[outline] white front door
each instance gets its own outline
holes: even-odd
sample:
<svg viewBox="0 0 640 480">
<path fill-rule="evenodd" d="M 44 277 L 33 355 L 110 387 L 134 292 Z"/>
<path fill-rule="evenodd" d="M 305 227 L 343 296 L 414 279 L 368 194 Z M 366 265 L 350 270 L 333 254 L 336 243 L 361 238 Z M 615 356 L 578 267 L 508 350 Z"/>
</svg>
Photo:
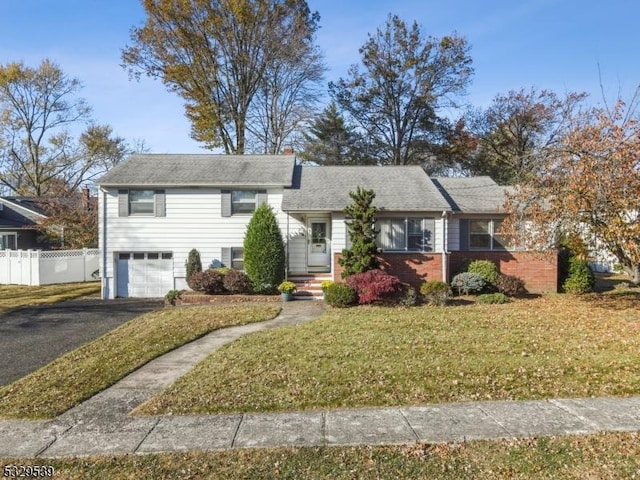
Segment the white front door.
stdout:
<svg viewBox="0 0 640 480">
<path fill-rule="evenodd" d="M 331 261 L 330 234 L 330 219 L 321 217 L 317 218 L 309 217 L 307 225 L 309 234 L 308 251 L 308 267 L 315 267 L 330 268 Z"/>
</svg>

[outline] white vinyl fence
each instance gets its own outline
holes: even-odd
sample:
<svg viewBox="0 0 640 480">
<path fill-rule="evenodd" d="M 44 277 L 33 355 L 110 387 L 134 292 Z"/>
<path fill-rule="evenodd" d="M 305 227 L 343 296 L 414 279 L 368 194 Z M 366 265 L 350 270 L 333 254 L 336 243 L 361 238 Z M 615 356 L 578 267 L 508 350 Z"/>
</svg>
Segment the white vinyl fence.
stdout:
<svg viewBox="0 0 640 480">
<path fill-rule="evenodd" d="M 99 249 L 83 249 L 77 250 L 43 251 L 39 250 L 0 250 L 0 284 L 14 284 L 35 286 L 51 284 L 92 281 L 97 279 L 97 273 L 99 266 Z"/>
</svg>

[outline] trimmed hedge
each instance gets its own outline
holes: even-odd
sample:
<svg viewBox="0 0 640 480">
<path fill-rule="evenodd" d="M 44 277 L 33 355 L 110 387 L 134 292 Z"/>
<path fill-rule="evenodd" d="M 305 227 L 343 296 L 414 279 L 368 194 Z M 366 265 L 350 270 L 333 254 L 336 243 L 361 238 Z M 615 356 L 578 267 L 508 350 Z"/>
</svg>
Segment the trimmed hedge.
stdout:
<svg viewBox="0 0 640 480">
<path fill-rule="evenodd" d="M 323 291 L 324 295 L 324 299 L 327 304 L 334 307 L 345 308 L 354 305 L 357 301 L 357 292 L 348 285 L 344 283 L 340 283 L 336 282 L 326 286 L 326 287 Z"/>
<path fill-rule="evenodd" d="M 428 304 L 437 306 L 446 305 L 451 294 L 451 289 L 446 282 L 436 280 L 432 280 L 423 283 L 420 288 L 420 292 L 425 300 Z"/>
<path fill-rule="evenodd" d="M 489 260 L 474 260 L 468 265 L 467 271 L 471 273 L 475 273 L 479 275 L 484 279 L 485 283 L 489 285 L 493 285 L 497 279 L 499 274 L 498 268 L 495 263 Z"/>
</svg>

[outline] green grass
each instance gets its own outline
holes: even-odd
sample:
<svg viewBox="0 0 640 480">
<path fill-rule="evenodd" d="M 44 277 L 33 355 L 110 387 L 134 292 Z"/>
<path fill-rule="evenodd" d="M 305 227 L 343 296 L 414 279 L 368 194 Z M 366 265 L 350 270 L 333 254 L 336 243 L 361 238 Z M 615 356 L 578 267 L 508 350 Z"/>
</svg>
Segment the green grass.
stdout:
<svg viewBox="0 0 640 480">
<path fill-rule="evenodd" d="M 166 390 L 136 409 L 141 414 L 238 412 L 399 405 L 482 400 L 532 399 L 640 394 L 640 371 L 638 364 L 640 341 L 640 294 L 634 293 L 584 296 L 553 295 L 501 305 L 478 305 L 401 309 L 374 307 L 329 310 L 320 318 L 304 325 L 260 332 L 246 336 L 220 349 Z"/>
<path fill-rule="evenodd" d="M 279 313 L 280 307 L 272 304 L 235 304 L 231 305 L 200 306 L 179 308 L 169 308 L 144 314 L 124 324 L 101 337 L 61 357 L 39 370 L 7 386 L 0 388 L 0 417 L 21 418 L 50 418 L 58 415 L 113 384 L 126 375 L 151 360 L 177 347 L 219 328 L 271 319 Z"/>
<path fill-rule="evenodd" d="M 61 302 L 62 301 L 98 293 L 100 292 L 100 282 L 86 282 L 84 283 L 76 283 L 49 285 L 33 287 L 29 286 L 9 285 L 0 285 L 0 315 L 12 309 L 32 305 Z"/>
<path fill-rule="evenodd" d="M 624 479 L 637 478 L 640 474 L 640 435 L 636 433 L 612 433 L 599 435 L 496 441 L 476 441 L 459 444 L 395 446 L 385 447 L 339 447 L 252 449 L 148 455 L 110 456 L 68 459 L 0 459 L 0 465 L 54 465 L 56 479 L 74 479 L 97 478 L 122 479 L 146 478 L 163 479 L 337 479 L 416 478 L 448 480 L 469 479 Z"/>
</svg>

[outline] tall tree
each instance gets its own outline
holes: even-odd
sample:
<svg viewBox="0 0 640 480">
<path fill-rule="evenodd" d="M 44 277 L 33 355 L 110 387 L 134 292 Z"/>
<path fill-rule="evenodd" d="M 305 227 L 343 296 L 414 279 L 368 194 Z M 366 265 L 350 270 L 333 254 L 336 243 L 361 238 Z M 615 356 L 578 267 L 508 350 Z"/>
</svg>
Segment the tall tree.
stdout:
<svg viewBox="0 0 640 480">
<path fill-rule="evenodd" d="M 470 135 L 477 139 L 476 148 L 466 159 L 466 166 L 472 174 L 490 176 L 500 184 L 513 184 L 526 182 L 536 173 L 541 159 L 553 149 L 567 127 L 569 119 L 585 98 L 586 94 L 570 92 L 562 98 L 553 92 L 546 90 L 538 91 L 535 87 L 528 90 L 521 89 L 496 96 L 490 106 L 484 111 L 473 111 L 467 114 L 466 123 L 470 131 Z"/>
<path fill-rule="evenodd" d="M 161 79 L 168 89 L 177 93 L 184 99 L 186 114 L 192 125 L 192 137 L 210 148 L 223 147 L 227 154 L 242 154 L 245 150 L 248 116 L 251 105 L 268 72 L 272 73 L 277 64 L 291 64 L 296 54 L 306 54 L 313 42 L 319 19 L 318 13 L 311 13 L 305 0 L 189 0 L 178 2 L 174 0 L 142 0 L 148 18 L 144 26 L 132 29 L 132 45 L 124 49 L 122 56 L 124 64 L 132 75 L 138 77 L 143 74 Z M 301 55 L 301 61 L 309 60 L 308 55 Z"/>
<path fill-rule="evenodd" d="M 342 165 L 368 163 L 362 158 L 363 152 L 360 147 L 359 137 L 353 126 L 349 125 L 339 111 L 335 102 L 331 102 L 320 115 L 315 118 L 303 135 L 304 141 L 300 155 L 302 159 L 324 165 Z"/>
<path fill-rule="evenodd" d="M 635 113 L 635 98 L 628 106 L 621 100 L 612 108 L 593 108 L 571 115 L 569 127 L 543 161 L 530 182 L 521 188 L 510 200 L 512 215 L 504 228 L 525 244 L 541 244 L 560 233 L 577 232 L 588 240 L 597 240 L 615 255 L 620 263 L 631 275 L 635 283 L 640 283 L 640 210 L 638 200 L 640 196 L 640 120 Z M 519 228 L 524 222 L 528 222 L 528 228 Z"/>
<path fill-rule="evenodd" d="M 322 80 L 325 69 L 322 58 L 316 46 L 310 43 L 301 41 L 289 46 L 293 49 L 276 64 L 268 67 L 257 91 L 248 113 L 247 127 L 250 140 L 254 145 L 253 151 L 268 154 L 278 154 L 287 146 L 297 147 L 303 128 L 314 116 L 320 96 L 319 86 Z"/>
<path fill-rule="evenodd" d="M 70 78 L 55 64 L 49 60 L 43 60 L 38 68 L 31 68 L 20 62 L 0 66 L 0 185 L 14 194 L 39 196 L 60 194 L 76 190 L 82 185 L 105 172 L 107 168 L 121 160 L 126 150 L 126 144 L 122 138 L 114 136 L 111 127 L 91 124 L 90 109 L 85 100 L 78 96 L 81 85 L 79 80 Z M 88 123 L 86 131 L 77 139 L 70 133 L 70 129 Z"/>
<path fill-rule="evenodd" d="M 425 37 L 415 21 L 410 27 L 396 15 L 389 16 L 384 27 L 376 31 L 359 50 L 364 70 L 353 64 L 349 71 L 349 77 L 329 85 L 330 95 L 364 132 L 378 156 L 379 163 L 400 165 L 421 163 L 431 155 L 430 146 L 435 140 L 433 136 L 439 110 L 443 107 L 455 105 L 455 97 L 464 93 L 472 74 L 471 61 L 467 40 L 454 34 L 441 38 Z"/>
</svg>

